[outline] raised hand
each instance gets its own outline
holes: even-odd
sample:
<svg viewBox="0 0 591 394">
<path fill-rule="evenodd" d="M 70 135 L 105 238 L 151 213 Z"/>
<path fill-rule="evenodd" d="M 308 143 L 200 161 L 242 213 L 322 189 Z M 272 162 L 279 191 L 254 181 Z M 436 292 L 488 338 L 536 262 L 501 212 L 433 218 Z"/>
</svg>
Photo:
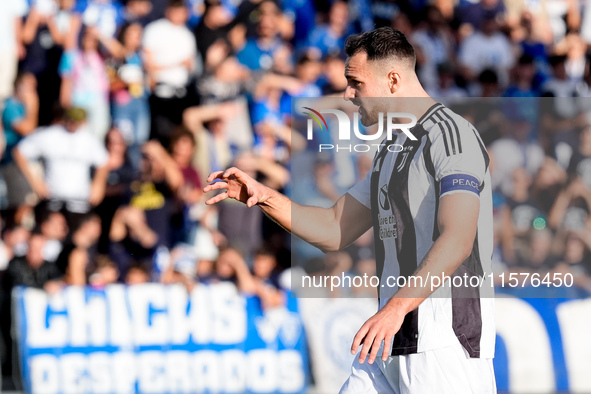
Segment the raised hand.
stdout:
<svg viewBox="0 0 591 394">
<path fill-rule="evenodd" d="M 204 192 L 208 192 L 214 190 L 220 190 L 225 189 L 225 191 L 207 200 L 206 205 L 212 205 L 228 198 L 234 199 L 246 204 L 249 207 L 265 202 L 269 195 L 268 188 L 261 184 L 235 166 L 224 171 L 218 171 L 210 174 L 206 181 L 211 183 L 204 188 Z"/>
</svg>

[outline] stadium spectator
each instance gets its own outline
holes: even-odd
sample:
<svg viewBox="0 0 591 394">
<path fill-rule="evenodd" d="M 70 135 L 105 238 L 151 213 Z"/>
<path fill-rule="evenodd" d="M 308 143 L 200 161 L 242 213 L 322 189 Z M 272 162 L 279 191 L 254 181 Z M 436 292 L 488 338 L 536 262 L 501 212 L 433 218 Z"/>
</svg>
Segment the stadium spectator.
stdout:
<svg viewBox="0 0 591 394">
<path fill-rule="evenodd" d="M 206 59 L 209 48 L 216 42 L 223 42 L 231 47 L 230 36 L 231 29 L 235 27 L 238 21 L 234 19 L 230 11 L 220 0 L 207 1 L 205 5 L 205 10 L 199 23 L 194 30 L 198 49 L 201 55 L 202 59 Z"/>
<path fill-rule="evenodd" d="M 591 263 L 589 259 L 589 238 L 587 234 L 574 232 L 568 232 L 564 244 L 564 250 L 563 259 L 559 261 L 555 269 L 560 272 L 568 272 L 572 273 L 576 286 L 591 293 Z"/>
<path fill-rule="evenodd" d="M 60 81 L 58 72 L 58 68 L 63 48 L 61 44 L 64 40 L 58 26 L 57 13 L 57 2 L 38 2 L 32 6 L 23 26 L 22 37 L 23 43 L 26 47 L 26 55 L 20 65 L 21 71 L 33 73 L 37 80 L 37 90 L 39 97 L 39 124 L 46 125 L 52 121 L 53 109 L 59 98 Z"/>
<path fill-rule="evenodd" d="M 108 173 L 107 163 L 108 157 L 106 151 L 100 142 L 85 126 L 86 115 L 84 110 L 80 108 L 71 108 L 66 111 L 64 124 L 57 124 L 36 132 L 20 142 L 14 151 L 15 159 L 32 188 L 40 198 L 49 200 L 48 209 L 53 210 L 64 209 L 70 226 L 75 226 L 78 218 L 89 211 L 91 207 L 99 204 L 104 199 L 105 184 Z M 35 160 L 43 160 L 45 167 L 45 173 L 42 177 L 32 169 L 31 162 Z M 95 173 L 91 177 L 91 171 L 94 167 Z"/>
<path fill-rule="evenodd" d="M 44 236 L 38 233 L 32 235 L 28 242 L 28 249 L 26 255 L 21 257 L 16 257 L 12 260 L 3 276 L 4 281 L 2 290 L 9 294 L 11 289 L 19 285 L 39 288 L 43 288 L 49 281 L 58 280 L 63 276 L 54 263 L 47 262 L 44 258 L 44 249 L 46 240 Z"/>
<path fill-rule="evenodd" d="M 512 271 L 523 272 L 535 272 L 544 273 L 554 268 L 556 263 L 555 259 L 552 255 L 552 241 L 554 235 L 551 230 L 546 228 L 544 229 L 532 229 L 528 234 L 527 240 L 528 244 L 526 248 L 521 249 L 517 255 L 517 266 L 511 269 Z"/>
<path fill-rule="evenodd" d="M 89 276 L 88 280 L 88 284 L 92 287 L 96 289 L 101 289 L 108 285 L 116 283 L 119 277 L 119 272 L 115 263 L 107 256 L 102 255 L 97 257 L 94 270 Z"/>
<path fill-rule="evenodd" d="M 591 189 L 591 126 L 586 126 L 579 134 L 579 143 L 570 160 L 567 170 L 570 177 L 580 177 L 584 185 L 589 189 Z"/>
<path fill-rule="evenodd" d="M 46 240 L 44 248 L 44 260 L 50 262 L 55 262 L 61 252 L 64 243 L 69 233 L 69 229 L 64 215 L 60 212 L 54 212 L 43 209 L 43 204 L 39 204 L 37 207 L 39 212 L 36 222 L 39 230 Z"/>
<path fill-rule="evenodd" d="M 89 128 L 99 141 L 103 139 L 108 130 L 110 123 L 109 94 L 109 82 L 102 57 L 98 51 L 99 42 L 97 37 L 98 31 L 93 28 L 84 28 L 81 34 L 80 48 L 64 52 L 59 65 L 59 70 L 62 80 L 60 94 L 60 102 L 64 108 L 75 107 L 83 108 L 87 114 Z"/>
<path fill-rule="evenodd" d="M 5 272 L 3 271 L 0 296 L 0 325 L 3 343 L 2 373 L 6 376 L 10 376 L 13 369 L 13 337 L 11 337 L 12 305 L 12 297 L 11 296 L 13 288 L 17 286 L 27 286 L 42 289 L 52 293 L 61 287 L 61 282 L 62 274 L 55 264 L 45 261 L 43 253 L 45 242 L 45 237 L 40 234 L 33 234 L 28 241 L 28 247 L 25 255 L 14 257 L 10 262 Z"/>
<path fill-rule="evenodd" d="M 82 20 L 85 26 L 96 28 L 98 34 L 105 36 L 114 36 L 123 21 L 123 8 L 120 2 L 115 0 L 89 0 L 82 14 Z"/>
<path fill-rule="evenodd" d="M 475 87 L 471 87 L 472 89 L 471 96 L 492 97 L 500 97 L 502 92 L 498 77 L 497 72 L 492 69 L 488 68 L 481 72 L 478 76 L 478 82 L 479 86 Z"/>
<path fill-rule="evenodd" d="M 148 22 L 148 17 L 153 7 L 151 0 L 127 0 L 125 4 L 123 12 L 124 21 L 130 24 L 133 23 L 139 23 L 144 27 Z"/>
<path fill-rule="evenodd" d="M 101 218 L 102 230 L 99 245 L 99 250 L 102 254 L 107 252 L 109 240 L 109 231 L 111 227 L 112 219 L 119 207 L 127 202 L 129 189 L 137 174 L 137 170 L 135 167 L 139 164 L 133 162 L 128 153 L 126 143 L 120 131 L 116 128 L 112 128 L 106 135 L 105 144 L 109 156 L 106 166 L 109 172 L 106 179 L 105 196 L 101 204 L 97 206 L 96 211 Z"/>
<path fill-rule="evenodd" d="M 323 96 L 341 94 L 345 91 L 347 82 L 342 72 L 345 66 L 345 60 L 340 56 L 331 55 L 325 58 L 323 64 L 323 76 L 318 84 L 321 86 Z"/>
<path fill-rule="evenodd" d="M 39 99 L 36 90 L 36 78 L 30 73 L 18 74 L 14 83 L 15 89 L 15 96 L 7 99 L 4 104 L 4 108 L 2 112 L 2 121 L 3 133 L 5 141 L 5 150 L 0 162 L 0 175 L 6 183 L 7 191 L 8 208 L 16 208 L 23 204 L 31 190 L 23 174 L 14 161 L 12 150 L 23 138 L 33 132 L 37 126 L 38 120 Z"/>
<path fill-rule="evenodd" d="M 566 172 L 563 169 L 555 160 L 547 156 L 534 178 L 531 193 L 533 199 L 543 212 L 549 213 L 556 200 L 567 180 Z"/>
<path fill-rule="evenodd" d="M 22 18 L 28 13 L 28 5 L 26 0 L 14 0 L 16 1 L 2 2 L 0 6 L 0 102 L 13 94 L 13 81 L 17 74 L 17 64 L 19 60 L 25 58 L 26 50 L 22 41 Z"/>
<path fill-rule="evenodd" d="M 151 125 L 151 137 L 159 140 L 161 144 L 167 147 L 174 128 L 182 123 L 182 111 L 189 106 L 188 100 L 189 96 L 188 87 L 191 77 L 195 74 L 201 74 L 201 61 L 198 57 L 195 37 L 185 25 L 188 17 L 188 10 L 183 0 L 171 0 L 166 9 L 166 17 L 151 23 L 146 27 L 143 38 L 143 46 L 145 58 L 145 65 L 153 88 L 150 105 L 152 118 Z"/>
<path fill-rule="evenodd" d="M 143 270 L 152 269 L 152 261 L 155 254 L 158 243 L 158 234 L 149 227 L 146 219 L 146 215 L 143 210 L 130 206 L 123 206 L 118 209 L 113 218 L 109 233 L 109 254 L 116 263 L 121 279 L 126 281 L 130 280 L 128 276 L 137 277 L 138 272 L 132 272 L 134 268 L 142 268 Z"/>
<path fill-rule="evenodd" d="M 467 97 L 468 94 L 465 89 L 458 86 L 456 81 L 457 75 L 453 65 L 449 63 L 443 63 L 437 66 L 437 85 L 427 90 L 432 97 L 445 97 L 456 98 Z"/>
<path fill-rule="evenodd" d="M 202 196 L 202 184 L 199 175 L 192 165 L 192 159 L 194 155 L 196 146 L 194 135 L 189 131 L 185 129 L 179 129 L 173 136 L 171 140 L 171 157 L 182 173 L 184 182 L 182 188 L 179 192 L 179 196 L 183 202 L 189 206 L 200 201 Z"/>
<path fill-rule="evenodd" d="M 208 54 L 206 59 L 204 75 L 197 81 L 196 88 L 201 100 L 201 104 L 205 105 L 218 103 L 237 99 L 249 86 L 251 73 L 247 67 L 241 64 L 235 56 L 231 56 L 229 47 L 225 43 L 218 41 L 209 48 Z"/>
<path fill-rule="evenodd" d="M 411 38 L 414 45 L 420 48 L 424 56 L 419 72 L 419 76 L 423 82 L 426 89 L 428 91 L 438 86 L 438 68 L 445 63 L 452 64 L 455 59 L 454 52 L 455 40 L 449 28 L 446 23 L 440 10 L 434 6 L 428 6 L 424 11 L 425 15 L 425 19 L 421 27 L 414 32 Z"/>
<path fill-rule="evenodd" d="M 62 47 L 66 51 L 74 48 L 77 44 L 77 39 L 82 23 L 79 13 L 75 12 L 74 9 L 76 4 L 75 0 L 58 0 L 58 8 L 56 12 L 53 16 L 53 22 L 55 25 L 55 30 L 52 35 L 56 43 Z"/>
<path fill-rule="evenodd" d="M 158 245 L 170 248 L 172 240 L 171 228 L 170 224 L 174 199 L 183 184 L 183 176 L 177 165 L 158 141 L 148 141 L 143 148 L 143 155 L 140 173 L 131 185 L 131 193 L 129 205 L 144 211 L 148 226 L 158 235 Z"/>
<path fill-rule="evenodd" d="M 229 282 L 235 284 L 240 292 L 251 295 L 255 293 L 255 282 L 241 253 L 238 249 L 232 247 L 228 247 L 220 251 L 219 255 L 215 263 L 215 275 L 210 279 L 209 283 Z"/>
<path fill-rule="evenodd" d="M 286 301 L 284 292 L 282 291 L 277 270 L 277 259 L 274 253 L 264 247 L 257 250 L 254 256 L 252 269 L 254 282 L 255 292 L 260 299 L 264 310 L 274 308 L 285 305 Z"/>
<path fill-rule="evenodd" d="M 80 217 L 63 246 L 62 250 L 55 262 L 55 264 L 62 274 L 65 283 L 69 285 L 83 285 L 87 284 L 88 275 L 92 272 L 98 253 L 97 244 L 101 230 L 101 221 L 99 216 L 91 212 Z"/>
<path fill-rule="evenodd" d="M 238 61 L 253 71 L 261 70 L 265 71 L 273 68 L 275 61 L 275 55 L 285 45 L 280 36 L 280 11 L 275 3 L 269 0 L 266 0 L 259 5 L 258 10 L 260 14 L 257 26 L 257 33 L 256 37 L 249 38 L 244 46 L 237 55 Z"/>
<path fill-rule="evenodd" d="M 176 242 L 191 243 L 195 236 L 197 224 L 204 210 L 199 206 L 203 195 L 202 188 L 202 184 L 199 175 L 196 170 L 192 165 L 192 159 L 194 156 L 196 145 L 194 136 L 188 129 L 182 128 L 174 133 L 171 140 L 171 156 L 181 172 L 183 176 L 183 185 L 179 190 L 177 194 L 178 199 L 173 209 L 173 225 L 175 228 L 175 234 L 174 238 Z"/>
<path fill-rule="evenodd" d="M 536 119 L 534 114 L 534 120 L 530 115 L 531 111 L 535 111 L 535 106 L 536 102 L 530 99 L 523 99 L 518 101 L 521 105 L 517 108 L 508 107 L 504 114 L 509 118 L 506 123 L 508 126 L 503 127 L 502 137 L 490 144 L 490 150 L 497 160 L 494 175 L 492 175 L 492 180 L 495 187 L 499 187 L 503 194 L 507 195 L 511 195 L 512 191 L 512 177 L 516 169 L 523 167 L 529 175 L 533 176 L 538 171 L 544 160 L 545 155 L 543 150 L 538 142 L 530 139 Z M 508 101 L 509 104 L 514 101 Z"/>
<path fill-rule="evenodd" d="M 564 38 L 569 31 L 576 31 L 579 29 L 581 21 L 580 4 L 578 0 L 548 0 L 546 8 L 550 29 L 551 29 L 555 43 Z"/>
<path fill-rule="evenodd" d="M 311 31 L 307 42 L 308 51 L 313 58 L 321 58 L 330 54 L 337 55 L 342 54 L 346 37 L 354 32 L 351 29 L 351 25 L 349 21 L 349 11 L 347 2 L 343 1 L 335 1 L 331 6 L 329 11 L 327 24 L 318 26 Z"/>
<path fill-rule="evenodd" d="M 151 278 L 146 268 L 142 265 L 133 265 L 129 270 L 125 278 L 125 284 L 130 285 L 134 285 L 146 283 L 150 282 Z"/>
<path fill-rule="evenodd" d="M 512 48 L 508 39 L 499 29 L 498 23 L 494 16 L 486 15 L 479 26 L 479 29 L 471 34 L 461 43 L 458 56 L 464 77 L 469 81 L 473 81 L 484 69 L 491 68 L 496 72 L 501 85 L 504 86 L 508 83 L 508 74 L 509 70 L 513 65 L 515 60 Z"/>
<path fill-rule="evenodd" d="M 541 86 L 542 97 L 553 97 L 554 100 L 542 99 L 541 106 L 541 130 L 542 143 L 563 168 L 566 168 L 576 142 L 576 132 L 579 127 L 586 125 L 587 120 L 581 108 L 582 101 L 576 99 L 581 93 L 580 86 L 577 82 L 569 79 L 566 70 L 566 57 L 562 55 L 555 55 L 549 59 L 553 75 Z"/>
<path fill-rule="evenodd" d="M 141 51 L 141 43 L 143 31 L 141 24 L 137 23 L 125 24 L 121 29 L 118 40 L 107 36 L 99 36 L 100 40 L 110 53 L 111 57 L 107 63 L 107 72 L 110 78 L 111 104 L 111 110 L 114 124 L 124 136 L 126 142 L 129 146 L 129 154 L 133 163 L 138 163 L 141 157 L 141 145 L 148 139 L 150 131 L 150 112 L 148 100 L 149 94 L 149 86 Z"/>
<path fill-rule="evenodd" d="M 461 25 L 459 29 L 461 34 L 462 30 L 470 31 L 471 29 L 475 30 L 480 28 L 485 20 L 490 19 L 502 19 L 506 10 L 504 2 L 499 0 L 483 0 L 481 1 L 472 3 L 468 2 L 460 3 L 456 10 L 456 13 L 460 21 Z"/>
<path fill-rule="evenodd" d="M 512 82 L 503 95 L 506 97 L 536 97 L 539 95 L 533 85 L 536 72 L 534 60 L 530 55 L 523 54 L 519 59 L 513 71 Z"/>
<path fill-rule="evenodd" d="M 586 228 L 586 219 L 591 209 L 591 190 L 585 186 L 581 178 L 575 177 L 564 188 L 557 197 L 550 211 L 548 221 L 549 226 L 555 229 L 564 228 L 568 230 L 581 231 Z"/>
<path fill-rule="evenodd" d="M 188 108 L 184 113 L 184 123 L 189 130 L 194 134 L 196 142 L 196 153 L 193 160 L 193 164 L 198 172 L 200 179 L 206 179 L 210 171 L 219 170 L 228 166 L 233 158 L 232 146 L 230 144 L 226 132 L 228 124 L 237 111 L 236 105 L 229 103 L 222 104 L 212 104 Z"/>
</svg>

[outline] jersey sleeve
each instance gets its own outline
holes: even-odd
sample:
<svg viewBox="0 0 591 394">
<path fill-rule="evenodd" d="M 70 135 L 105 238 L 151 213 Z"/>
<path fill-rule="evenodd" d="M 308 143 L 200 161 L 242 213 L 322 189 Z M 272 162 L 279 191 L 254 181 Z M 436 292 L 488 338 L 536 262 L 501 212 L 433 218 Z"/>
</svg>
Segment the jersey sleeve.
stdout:
<svg viewBox="0 0 591 394">
<path fill-rule="evenodd" d="M 475 129 L 466 120 L 450 118 L 446 121 L 439 123 L 430 134 L 432 141 L 430 152 L 435 180 L 440 183 L 440 197 L 454 193 L 472 193 L 479 197 L 483 184 L 488 164 L 488 154 Z"/>
<path fill-rule="evenodd" d="M 370 193 L 371 179 L 372 171 L 370 170 L 364 179 L 355 185 L 350 189 L 349 189 L 348 193 L 366 207 L 371 209 L 371 200 Z"/>
<path fill-rule="evenodd" d="M 52 143 L 45 138 L 46 134 L 42 131 L 37 131 L 27 136 L 17 145 L 19 153 L 23 155 L 27 160 L 36 160 L 43 156 L 43 148 L 47 145 Z"/>
</svg>

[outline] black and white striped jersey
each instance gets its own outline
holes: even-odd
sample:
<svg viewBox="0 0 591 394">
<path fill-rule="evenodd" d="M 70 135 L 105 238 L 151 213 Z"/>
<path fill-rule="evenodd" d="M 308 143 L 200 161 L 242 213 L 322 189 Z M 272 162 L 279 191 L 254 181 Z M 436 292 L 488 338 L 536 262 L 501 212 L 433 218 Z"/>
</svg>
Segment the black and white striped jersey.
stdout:
<svg viewBox="0 0 591 394">
<path fill-rule="evenodd" d="M 445 195 L 452 193 L 472 193 L 480 198 L 480 209 L 477 234 L 471 254 L 453 275 L 478 277 L 485 282 L 481 287 L 440 287 L 416 309 L 407 315 L 393 342 L 392 355 L 404 355 L 449 346 L 459 340 L 471 357 L 493 358 L 495 340 L 493 291 L 490 280 L 493 235 L 492 198 L 488 154 L 476 130 L 468 121 L 438 102 L 422 116 L 411 131 L 417 140 L 412 140 L 400 132 L 394 141 L 386 141 L 374 158 L 372 169 L 365 179 L 348 191 L 350 195 L 372 210 L 376 254 L 377 274 L 381 279 L 379 291 L 381 309 L 397 291 L 395 284 L 385 282 L 387 278 L 412 275 L 439 235 L 437 221 L 439 201 Z M 397 144 L 394 149 L 387 149 L 388 144 Z M 441 273 L 431 273 L 441 277 Z"/>
</svg>

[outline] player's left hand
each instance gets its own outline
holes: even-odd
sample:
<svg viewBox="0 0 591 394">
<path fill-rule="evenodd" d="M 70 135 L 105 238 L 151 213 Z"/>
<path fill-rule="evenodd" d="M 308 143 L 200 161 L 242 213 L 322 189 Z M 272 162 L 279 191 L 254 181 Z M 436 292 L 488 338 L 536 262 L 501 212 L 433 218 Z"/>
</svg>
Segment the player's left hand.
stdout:
<svg viewBox="0 0 591 394">
<path fill-rule="evenodd" d="M 376 358 L 382 341 L 384 341 L 384 345 L 382 355 L 382 360 L 387 361 L 389 355 L 392 340 L 400 328 L 403 322 L 406 313 L 403 308 L 399 308 L 389 303 L 364 323 L 355 336 L 353 342 L 351 349 L 352 354 L 356 353 L 360 345 L 362 345 L 362 349 L 359 356 L 359 362 L 363 364 L 369 353 L 368 363 L 372 364 Z"/>
</svg>

